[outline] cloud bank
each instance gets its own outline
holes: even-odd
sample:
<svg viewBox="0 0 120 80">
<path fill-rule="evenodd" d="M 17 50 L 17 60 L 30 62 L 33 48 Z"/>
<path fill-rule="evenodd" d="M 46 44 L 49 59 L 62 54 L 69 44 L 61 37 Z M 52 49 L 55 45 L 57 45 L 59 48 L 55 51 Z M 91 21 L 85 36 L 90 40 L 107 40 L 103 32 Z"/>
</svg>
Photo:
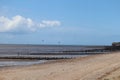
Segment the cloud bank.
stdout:
<svg viewBox="0 0 120 80">
<path fill-rule="evenodd" d="M 43 20 L 39 23 L 38 23 L 34 21 L 30 18 L 26 18 L 22 16 L 18 15 L 15 16 L 11 17 L 13 18 L 9 18 L 4 16 L 0 16 L 0 32 L 4 32 L 2 33 L 9 32 L 34 32 L 41 29 L 41 28 L 50 27 L 54 27 L 62 25 L 61 24 L 61 22 L 60 21 L 52 20 L 54 21 L 50 20 Z"/>
</svg>

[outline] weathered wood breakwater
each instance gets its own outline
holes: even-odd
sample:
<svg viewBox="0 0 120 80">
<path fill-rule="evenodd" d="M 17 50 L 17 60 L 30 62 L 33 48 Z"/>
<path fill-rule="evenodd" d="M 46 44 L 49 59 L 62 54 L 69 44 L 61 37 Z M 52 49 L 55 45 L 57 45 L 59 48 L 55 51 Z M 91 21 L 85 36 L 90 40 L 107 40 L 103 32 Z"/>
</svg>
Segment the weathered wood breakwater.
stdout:
<svg viewBox="0 0 120 80">
<path fill-rule="evenodd" d="M 64 57 L 63 55 L 63 57 L 49 56 L 31 56 L 27 55 L 29 56 L 1 56 L 0 59 L 10 59 L 14 60 L 12 59 L 18 60 L 22 59 L 23 60 L 52 60 L 65 59 L 69 59 L 73 57 Z"/>
</svg>

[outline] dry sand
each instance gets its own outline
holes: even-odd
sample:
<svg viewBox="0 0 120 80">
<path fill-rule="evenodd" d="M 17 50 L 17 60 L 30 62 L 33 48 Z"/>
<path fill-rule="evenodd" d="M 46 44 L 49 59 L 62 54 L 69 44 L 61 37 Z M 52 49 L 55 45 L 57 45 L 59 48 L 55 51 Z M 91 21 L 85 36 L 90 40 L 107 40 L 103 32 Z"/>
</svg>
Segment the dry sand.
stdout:
<svg viewBox="0 0 120 80">
<path fill-rule="evenodd" d="M 83 58 L 73 59 L 67 60 L 63 60 L 49 63 L 38 65 L 29 66 L 25 67 L 20 67 L 8 68 L 4 68 L 0 70 L 0 80 L 120 80 L 120 52 L 115 52 L 117 53 L 108 54 L 98 55 L 90 56 Z"/>
</svg>

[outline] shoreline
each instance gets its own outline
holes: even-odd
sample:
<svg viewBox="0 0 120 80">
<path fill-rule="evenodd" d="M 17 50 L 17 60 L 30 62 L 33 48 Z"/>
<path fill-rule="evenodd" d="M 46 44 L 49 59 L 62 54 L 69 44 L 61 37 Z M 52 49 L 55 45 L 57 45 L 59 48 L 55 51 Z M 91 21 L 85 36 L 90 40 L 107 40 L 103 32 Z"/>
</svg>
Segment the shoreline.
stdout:
<svg viewBox="0 0 120 80">
<path fill-rule="evenodd" d="M 58 59 L 54 59 L 54 60 L 52 60 L 50 59 L 50 60 L 37 60 L 37 59 L 20 59 L 18 58 L 18 59 L 14 59 L 12 58 L 12 59 L 8 59 L 8 58 L 2 59 L 0 58 L 0 67 L 14 67 L 14 66 L 31 66 L 31 65 L 37 65 L 37 64 L 40 65 L 40 64 L 45 64 L 45 63 L 48 64 L 49 62 L 53 62 L 54 61 L 54 62 L 60 61 L 62 60 L 65 61 L 65 60 L 75 59 L 75 58 L 84 58 L 84 57 L 88 56 L 88 55 L 78 55 L 76 56 L 76 55 L 69 55 L 67 56 L 66 55 L 64 56 L 64 55 L 61 55 L 60 57 L 62 57 L 63 56 L 63 57 L 67 57 L 67 58 L 62 58 L 62 59 L 60 59 L 58 58 Z M 51 56 L 47 56 L 51 58 Z M 89 55 L 90 56 L 90 55 Z M 59 56 L 58 56 L 59 57 Z M 70 58 L 71 57 L 71 58 Z"/>
<path fill-rule="evenodd" d="M 33 65 L 29 66 L 14 67 L 8 68 L 4 68 L 0 69 L 0 80 L 23 80 L 21 79 L 28 80 L 102 80 L 107 79 L 108 75 L 106 76 L 103 75 L 110 73 L 111 75 L 114 71 L 115 68 L 116 73 L 118 68 L 119 70 L 120 64 L 120 52 L 114 52 L 116 53 L 104 54 L 88 56 L 80 58 L 65 60 L 61 60 L 53 61 L 42 64 Z M 113 79 L 116 80 L 120 80 L 118 79 Z"/>
</svg>

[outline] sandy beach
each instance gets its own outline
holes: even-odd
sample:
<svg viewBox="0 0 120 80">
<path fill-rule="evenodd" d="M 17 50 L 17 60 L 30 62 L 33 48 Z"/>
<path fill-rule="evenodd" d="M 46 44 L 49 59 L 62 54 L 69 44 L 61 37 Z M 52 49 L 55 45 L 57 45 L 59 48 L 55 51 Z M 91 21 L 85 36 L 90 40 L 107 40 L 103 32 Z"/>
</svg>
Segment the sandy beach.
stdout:
<svg viewBox="0 0 120 80">
<path fill-rule="evenodd" d="M 22 67 L 4 68 L 0 69 L 0 80 L 120 80 L 120 52 L 116 52 L 116 53 L 109 54 L 105 54 L 89 56 L 82 58 L 73 59 L 65 60 L 61 60 L 48 63 L 38 65 L 26 66 Z"/>
</svg>

